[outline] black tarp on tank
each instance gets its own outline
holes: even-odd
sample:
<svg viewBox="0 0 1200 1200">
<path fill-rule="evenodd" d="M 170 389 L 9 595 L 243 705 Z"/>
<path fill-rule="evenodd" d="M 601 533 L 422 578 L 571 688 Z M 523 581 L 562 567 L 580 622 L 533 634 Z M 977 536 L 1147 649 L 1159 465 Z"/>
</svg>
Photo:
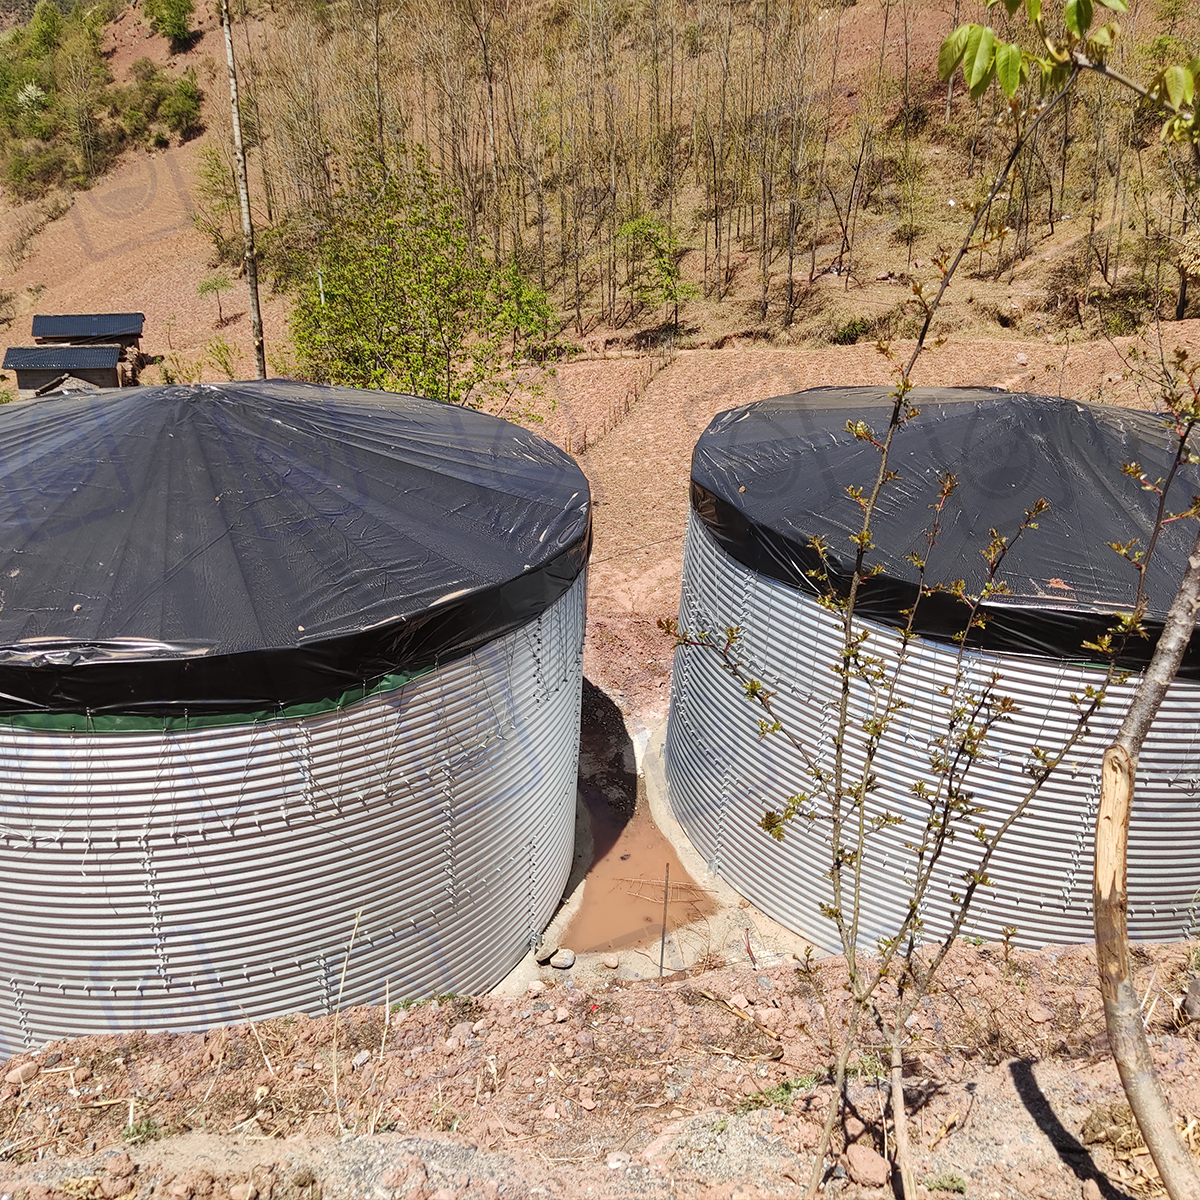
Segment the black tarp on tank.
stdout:
<svg viewBox="0 0 1200 1200">
<path fill-rule="evenodd" d="M 590 496 L 586 479 L 571 458 L 540 437 L 485 414 L 411 396 L 275 382 L 123 389 L 87 398 L 49 398 L 0 408 L 0 713 L 131 713 L 164 716 L 253 711 L 318 700 L 451 660 L 531 620 L 566 592 L 585 566 L 590 546 Z"/>
<path fill-rule="evenodd" d="M 940 476 L 950 471 L 959 483 L 942 517 L 939 539 L 928 559 L 926 586 L 965 581 L 972 592 L 984 583 L 990 528 L 1011 537 L 1036 499 L 1045 498 L 1050 508 L 1015 544 L 1000 573 L 1011 594 L 985 602 L 986 628 L 971 632 L 970 646 L 1093 662 L 1097 656 L 1083 647 L 1113 625 L 1112 613 L 1131 608 L 1137 589 L 1137 572 L 1108 545 L 1135 539 L 1144 550 L 1154 529 L 1158 497 L 1122 471 L 1122 464 L 1137 461 L 1152 480 L 1167 474 L 1174 456 L 1173 437 L 1164 423 L 1150 414 L 1107 406 L 987 389 L 917 389 L 911 395 L 921 414 L 897 431 L 890 462 L 901 478 L 886 486 L 876 513 L 870 561 L 884 569 L 861 585 L 857 611 L 861 618 L 903 628 L 917 592 L 917 567 L 905 556 L 924 553 Z M 855 558 L 849 536 L 860 529 L 861 511 L 845 490 L 853 485 L 869 493 L 880 465 L 878 450 L 847 431 L 847 421 L 862 421 L 882 434 L 893 402 L 888 388 L 820 388 L 743 406 L 717 415 L 699 440 L 692 461 L 692 508 L 729 555 L 762 574 L 811 594 L 819 586 L 810 574 L 821 565 L 811 539 L 824 538 L 829 554 L 829 587 L 845 595 Z M 1148 661 L 1196 533 L 1193 521 L 1165 525 L 1146 573 L 1149 639 L 1131 638 L 1120 662 L 1135 667 Z M 916 616 L 916 632 L 935 640 L 953 641 L 964 628 L 965 605 L 943 592 L 922 597 Z M 1184 510 L 1200 488 L 1200 473 L 1191 464 L 1180 469 L 1170 493 L 1168 509 Z M 1200 638 L 1194 638 L 1179 674 L 1200 679 Z"/>
</svg>

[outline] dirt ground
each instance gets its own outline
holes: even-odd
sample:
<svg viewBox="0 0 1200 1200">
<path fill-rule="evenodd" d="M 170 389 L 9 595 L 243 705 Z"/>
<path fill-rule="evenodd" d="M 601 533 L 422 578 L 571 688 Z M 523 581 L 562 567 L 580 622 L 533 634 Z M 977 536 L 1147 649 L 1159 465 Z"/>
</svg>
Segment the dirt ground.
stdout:
<svg viewBox="0 0 1200 1200">
<path fill-rule="evenodd" d="M 725 947 L 724 966 L 664 985 L 622 978 L 582 988 L 558 971 L 548 992 L 522 999 L 458 998 L 399 1012 L 385 1035 L 383 1010 L 350 1012 L 335 1020 L 292 1017 L 209 1034 L 102 1037 L 48 1046 L 27 1060 L 41 1065 L 33 1080 L 0 1091 L 0 1200 L 167 1197 L 176 1200 L 536 1196 L 750 1197 L 793 1193 L 808 1176 L 830 1058 L 827 1023 L 841 1020 L 837 962 L 756 969 Z M 996 947 L 962 948 L 945 975 L 947 989 L 924 1008 L 908 1057 L 922 1179 L 972 1197 L 1094 1198 L 1153 1195 L 1152 1169 L 1135 1136 L 1107 1110 L 1121 1095 L 1105 1046 L 1090 950 L 1017 954 L 1006 968 Z M 671 650 L 655 622 L 677 610 L 690 448 L 714 414 L 731 406 L 824 383 L 889 383 L 889 363 L 872 347 L 774 347 L 734 341 L 719 349 L 692 349 L 657 358 L 597 355 L 562 365 L 547 383 L 541 432 L 578 455 L 596 502 L 585 672 L 607 721 L 640 740 L 666 716 Z M 197 233 L 177 219 L 192 165 L 186 149 L 136 160 L 42 234 L 21 276 L 50 278 L 40 308 L 141 307 L 156 331 L 194 349 L 209 332 L 195 302 Z M 1130 344 L 957 335 L 917 373 L 921 383 L 985 385 L 1144 406 L 1149 402 L 1123 360 Z M 1148 950 L 1141 969 L 1160 1067 L 1179 1114 L 1200 1117 L 1200 1052 L 1193 1029 L 1175 1025 L 1185 947 Z M 637 841 L 632 764 L 585 740 L 584 784 L 593 788 L 600 841 L 624 834 L 656 860 L 662 843 Z M 862 1145 L 884 1150 L 877 1057 L 867 1053 L 853 1085 Z M 119 273 L 94 254 L 99 229 L 129 227 Z M 843 1133 L 825 1191 L 850 1197 L 875 1190 L 846 1176 Z M 1171 339 L 1200 353 L 1200 321 L 1170 325 Z M 581 947 L 603 949 L 613 931 L 576 925 Z M 615 892 L 629 883 L 617 855 L 606 884 Z M 1083 1141 L 1088 1119 L 1121 1143 Z M 752 1008 L 757 1025 L 736 1018 L 722 999 Z M 268 331 L 282 332 L 282 306 L 268 309 Z"/>
<path fill-rule="evenodd" d="M 848 998 L 840 959 L 757 970 L 747 958 L 689 979 L 577 986 L 571 972 L 546 969 L 527 995 L 513 999 L 455 997 L 395 1010 L 388 1024 L 381 1007 L 312 1020 L 301 1015 L 198 1034 L 105 1036 L 51 1044 L 4 1067 L 26 1079 L 0 1091 L 4 1135 L 0 1195 L 31 1200 L 165 1196 L 174 1200 L 305 1200 L 365 1197 L 446 1200 L 497 1196 L 750 1198 L 792 1194 L 807 1178 L 829 1089 L 825 1075 Z M 922 1005 L 912 1024 L 905 1070 L 922 1195 L 1047 1198 L 1144 1196 L 1154 1191 L 1153 1169 L 1120 1104 L 1121 1089 L 1106 1049 L 1093 954 L 1086 945 L 1034 953 L 987 945 L 957 949 L 946 964 L 945 989 Z M 1198 1028 L 1176 1023 L 1187 948 L 1138 950 L 1138 987 L 1146 994 L 1155 1059 L 1194 1142 L 1200 1110 Z M 885 1138 L 881 1046 L 866 1045 L 853 1066 L 851 1115 L 826 1166 L 825 1194 L 850 1198 L 880 1193 L 869 1181 Z"/>
</svg>

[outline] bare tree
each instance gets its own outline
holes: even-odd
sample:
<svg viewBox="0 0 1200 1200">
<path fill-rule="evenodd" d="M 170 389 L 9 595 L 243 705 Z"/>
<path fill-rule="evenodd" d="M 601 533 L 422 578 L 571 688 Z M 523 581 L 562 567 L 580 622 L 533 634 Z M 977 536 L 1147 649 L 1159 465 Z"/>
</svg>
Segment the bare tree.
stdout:
<svg viewBox="0 0 1200 1200">
<path fill-rule="evenodd" d="M 242 135 L 241 119 L 229 4 L 229 0 L 220 0 L 220 18 L 224 34 L 230 89 L 231 115 L 239 201 L 241 210 L 243 237 L 243 262 L 248 288 L 252 338 L 257 379 L 266 379 L 266 362 L 258 283 L 258 269 L 254 237 L 254 229 L 250 205 L 245 148 Z"/>
</svg>

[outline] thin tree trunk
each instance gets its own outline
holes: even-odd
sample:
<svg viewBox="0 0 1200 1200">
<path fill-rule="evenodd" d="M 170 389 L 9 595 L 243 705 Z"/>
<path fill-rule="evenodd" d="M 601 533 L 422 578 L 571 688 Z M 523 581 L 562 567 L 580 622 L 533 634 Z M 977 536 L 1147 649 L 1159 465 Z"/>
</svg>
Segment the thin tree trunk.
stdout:
<svg viewBox="0 0 1200 1200">
<path fill-rule="evenodd" d="M 243 233 L 244 263 L 248 289 L 256 378 L 266 379 L 266 368 L 264 341 L 259 296 L 254 234 L 248 188 L 246 158 L 241 126 L 236 71 L 228 0 L 220 0 L 220 16 L 224 33 L 231 99 L 231 114 L 237 178 Z"/>
<path fill-rule="evenodd" d="M 1179 269 L 1180 282 L 1175 315 L 1176 321 L 1182 321 L 1185 315 L 1187 304 L 1188 274 L 1181 263 Z M 1185 238 L 1188 230 L 1188 219 L 1189 213 L 1185 194 L 1181 227 L 1181 236 Z"/>
<path fill-rule="evenodd" d="M 1200 605 L 1200 531 L 1150 664 L 1135 692 L 1114 744 L 1105 751 L 1095 841 L 1094 914 L 1100 984 L 1109 1042 L 1132 1111 L 1171 1200 L 1200 1200 L 1200 1175 L 1190 1154 L 1177 1135 L 1174 1116 L 1156 1072 L 1141 1017 L 1139 999 L 1130 978 L 1127 956 L 1126 887 L 1128 829 L 1138 755 L 1191 639 Z"/>
<path fill-rule="evenodd" d="M 953 96 L 954 80 L 955 76 L 952 74 L 948 81 L 947 88 L 945 115 L 945 124 L 948 128 L 951 118 L 951 109 Z M 953 23 L 953 29 L 957 29 L 959 25 L 960 5 L 960 0 L 955 0 L 955 5 Z"/>
<path fill-rule="evenodd" d="M 915 1200 L 917 1193 L 917 1183 L 911 1155 L 903 1081 L 903 1063 L 900 1039 L 903 1035 L 904 1028 L 902 1022 L 896 1026 L 896 1034 L 891 1049 L 890 1074 L 890 1096 L 895 1144 L 895 1165 L 900 1176 L 901 1200 Z"/>
</svg>

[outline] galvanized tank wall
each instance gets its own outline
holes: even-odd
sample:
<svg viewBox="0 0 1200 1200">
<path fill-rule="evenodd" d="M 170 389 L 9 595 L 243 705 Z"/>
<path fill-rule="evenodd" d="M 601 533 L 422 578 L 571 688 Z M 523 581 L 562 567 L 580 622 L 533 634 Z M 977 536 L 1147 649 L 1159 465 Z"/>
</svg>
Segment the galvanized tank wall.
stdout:
<svg viewBox="0 0 1200 1200">
<path fill-rule="evenodd" d="M 0 727 L 0 1058 L 48 1039 L 110 1029 L 185 1029 L 297 1011 L 324 1013 L 335 1006 L 356 910 L 363 914 L 344 982 L 343 1004 L 382 1002 L 386 979 L 393 998 L 483 990 L 495 984 L 539 937 L 561 896 L 572 862 L 586 583 L 582 574 L 569 591 L 532 623 L 406 686 L 323 715 L 166 733 L 76 735 Z"/>
<path fill-rule="evenodd" d="M 710 652 L 683 648 L 676 651 L 665 767 L 673 810 L 689 836 L 716 872 L 768 914 L 827 950 L 840 950 L 834 925 L 819 912 L 830 897 L 825 826 L 795 821 L 780 846 L 758 828 L 759 817 L 807 784 L 799 757 L 778 734 L 760 741 L 757 724 L 761 715 Z M 1100 762 L 1133 685 L 1114 688 L 1086 738 L 1010 833 L 989 870 L 997 887 L 978 894 L 966 933 L 997 940 L 1007 925 L 1017 926 L 1019 945 L 1091 941 L 1091 865 Z M 693 515 L 686 540 L 680 625 L 691 630 L 742 628 L 741 656 L 753 676 L 779 692 L 775 703 L 805 744 L 830 752 L 838 683 L 830 669 L 841 642 L 837 620 L 806 595 L 758 575 L 727 556 Z M 1170 691 L 1141 756 L 1129 846 L 1129 931 L 1135 939 L 1168 940 L 1183 938 L 1196 923 L 1200 882 L 1200 684 L 1177 682 Z M 915 648 L 898 682 L 906 707 L 886 736 L 876 765 L 881 785 L 875 804 L 905 816 L 907 824 L 877 834 L 863 906 L 861 941 L 869 947 L 898 924 L 909 892 L 904 879 L 913 859 L 903 845 L 925 821 L 909 788 L 927 766 L 931 738 L 944 729 L 946 700 L 938 690 L 955 679 L 955 648 L 924 641 Z M 1029 747 L 1053 749 L 1063 743 L 1076 718 L 1069 696 L 1103 677 L 1096 669 L 1032 657 L 969 653 L 965 661 L 968 678 L 980 681 L 998 670 L 1001 693 L 1015 699 L 1019 712 L 990 735 L 988 758 L 974 769 L 968 785 L 987 810 L 981 821 L 995 828 L 1024 794 Z M 950 890 L 961 890 L 961 872 L 977 861 L 978 843 L 965 831 L 951 848 L 925 917 L 928 934 L 946 929 Z M 872 626 L 871 651 L 894 662 L 900 637 L 888 627 Z M 867 716 L 867 691 L 858 688 L 853 697 L 855 724 Z"/>
</svg>

